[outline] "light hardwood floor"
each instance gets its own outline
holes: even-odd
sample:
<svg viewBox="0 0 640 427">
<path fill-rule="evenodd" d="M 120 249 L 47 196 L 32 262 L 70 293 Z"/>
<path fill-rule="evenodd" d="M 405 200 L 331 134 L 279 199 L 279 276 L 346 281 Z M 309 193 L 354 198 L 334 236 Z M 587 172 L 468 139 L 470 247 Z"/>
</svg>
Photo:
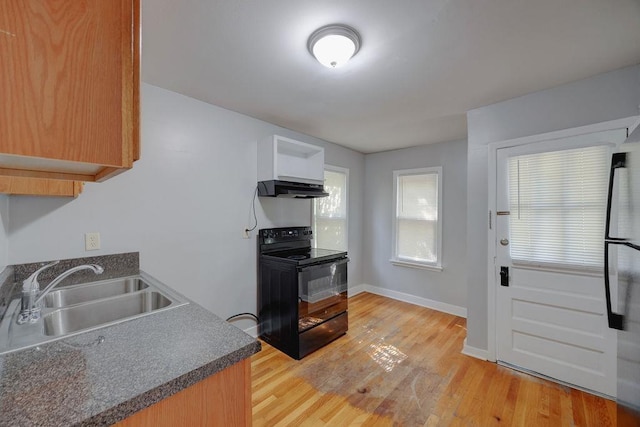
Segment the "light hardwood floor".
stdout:
<svg viewBox="0 0 640 427">
<path fill-rule="evenodd" d="M 616 406 L 612 401 L 524 374 L 461 354 L 463 340 L 466 335 L 466 319 L 363 292 L 349 300 L 349 333 L 300 361 L 294 360 L 263 342 L 263 350 L 252 358 L 253 426 L 546 426 L 616 426 Z"/>
</svg>

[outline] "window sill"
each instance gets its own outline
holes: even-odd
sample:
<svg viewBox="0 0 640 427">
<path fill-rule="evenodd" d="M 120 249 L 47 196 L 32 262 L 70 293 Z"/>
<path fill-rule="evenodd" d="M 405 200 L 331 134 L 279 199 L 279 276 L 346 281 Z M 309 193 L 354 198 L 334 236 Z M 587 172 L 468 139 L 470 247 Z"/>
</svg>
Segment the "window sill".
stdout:
<svg viewBox="0 0 640 427">
<path fill-rule="evenodd" d="M 440 265 L 426 264 L 422 263 L 403 260 L 395 259 L 388 260 L 393 264 L 399 266 L 414 268 L 440 272 L 444 269 Z"/>
</svg>

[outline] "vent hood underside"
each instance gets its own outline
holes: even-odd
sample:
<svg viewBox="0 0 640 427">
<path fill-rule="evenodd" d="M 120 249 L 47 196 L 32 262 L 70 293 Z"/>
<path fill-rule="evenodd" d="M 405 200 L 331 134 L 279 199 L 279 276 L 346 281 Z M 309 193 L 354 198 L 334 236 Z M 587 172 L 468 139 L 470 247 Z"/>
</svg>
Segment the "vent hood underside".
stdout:
<svg viewBox="0 0 640 427">
<path fill-rule="evenodd" d="M 323 185 L 274 180 L 258 182 L 258 195 L 261 197 L 277 197 L 300 198 L 316 198 L 329 196 L 329 194 L 324 191 Z"/>
</svg>

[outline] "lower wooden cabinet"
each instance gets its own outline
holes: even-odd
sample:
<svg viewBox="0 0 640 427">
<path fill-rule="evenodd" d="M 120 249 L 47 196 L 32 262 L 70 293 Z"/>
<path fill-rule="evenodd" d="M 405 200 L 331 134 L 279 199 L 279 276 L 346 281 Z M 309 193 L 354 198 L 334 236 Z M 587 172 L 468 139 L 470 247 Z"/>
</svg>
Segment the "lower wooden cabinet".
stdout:
<svg viewBox="0 0 640 427">
<path fill-rule="evenodd" d="M 0 193 L 15 195 L 55 196 L 77 197 L 82 191 L 84 183 L 77 181 L 73 181 L 39 178 L 17 177 L 10 177 L 0 176 Z"/>
<path fill-rule="evenodd" d="M 244 427 L 251 426 L 252 421 L 251 394 L 251 370 L 250 359 L 246 359 L 197 383 L 137 413 L 114 425 L 118 427 L 148 427 L 179 426 Z"/>
</svg>

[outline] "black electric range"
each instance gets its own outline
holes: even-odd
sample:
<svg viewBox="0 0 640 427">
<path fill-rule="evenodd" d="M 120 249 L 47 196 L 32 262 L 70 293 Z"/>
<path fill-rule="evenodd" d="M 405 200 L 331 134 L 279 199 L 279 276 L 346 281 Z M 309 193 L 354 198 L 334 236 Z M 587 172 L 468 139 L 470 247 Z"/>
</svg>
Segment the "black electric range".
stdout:
<svg viewBox="0 0 640 427">
<path fill-rule="evenodd" d="M 259 334 L 262 339 L 294 358 L 299 359 L 329 343 L 347 332 L 348 327 L 347 280 L 347 252 L 311 247 L 313 233 L 311 227 L 289 227 L 285 228 L 260 229 L 258 236 L 258 296 Z"/>
</svg>

